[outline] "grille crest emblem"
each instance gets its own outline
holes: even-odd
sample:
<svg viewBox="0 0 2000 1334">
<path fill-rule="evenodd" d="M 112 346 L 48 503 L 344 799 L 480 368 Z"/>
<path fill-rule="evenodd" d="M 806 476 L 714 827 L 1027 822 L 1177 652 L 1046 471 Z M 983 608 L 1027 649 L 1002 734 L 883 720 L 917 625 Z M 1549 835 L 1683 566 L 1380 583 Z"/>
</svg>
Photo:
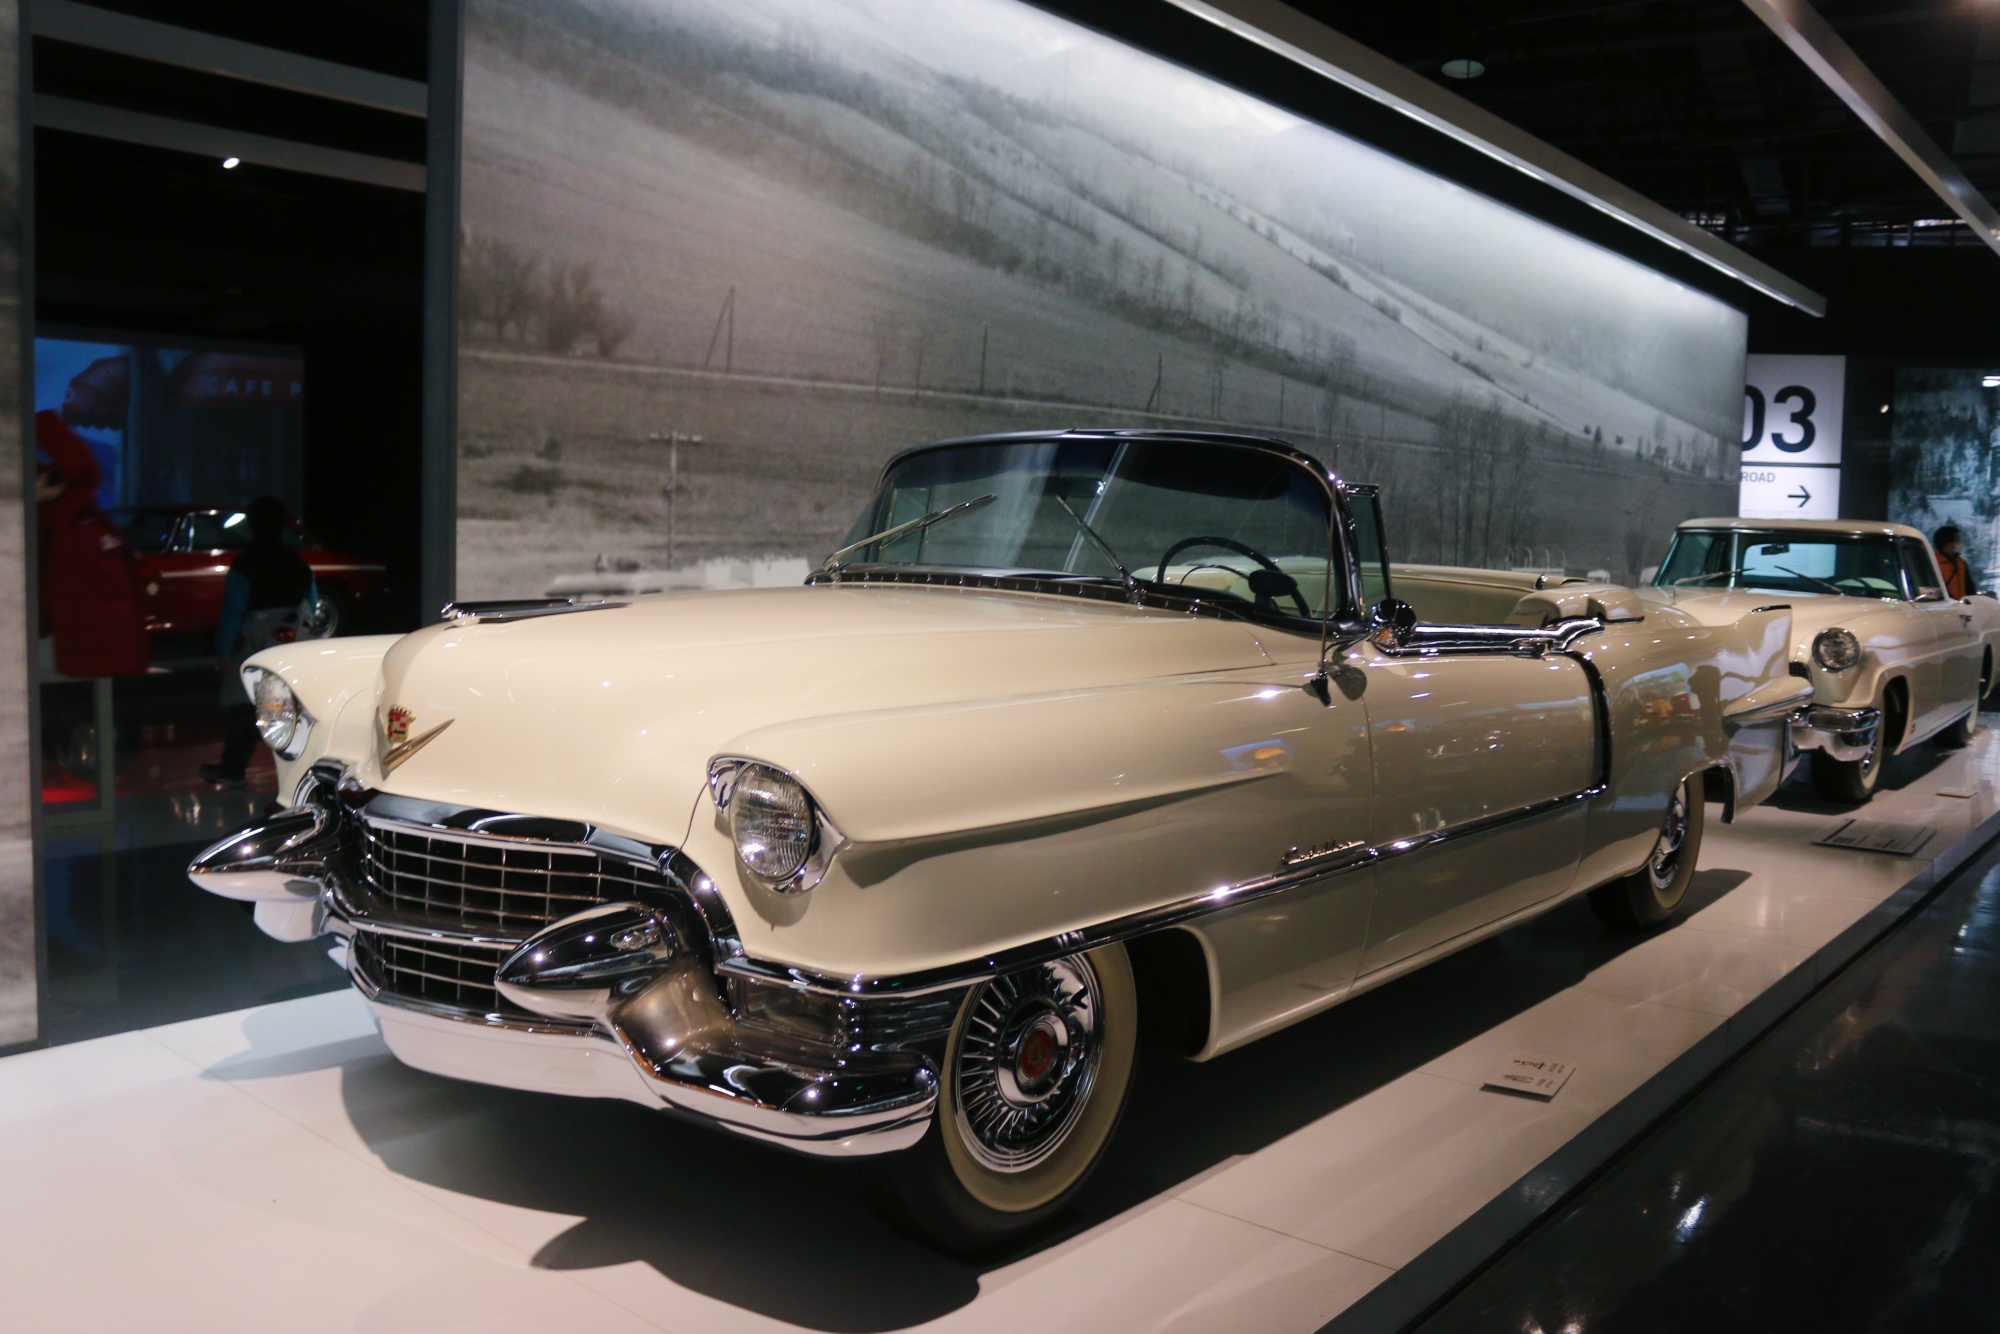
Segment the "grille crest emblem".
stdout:
<svg viewBox="0 0 2000 1334">
<path fill-rule="evenodd" d="M 383 716 L 380 756 L 380 764 L 385 775 L 395 770 L 451 725 L 452 720 L 448 719 L 427 731 L 412 737 L 409 731 L 415 718 L 413 710 L 400 705 L 390 706 Z"/>
</svg>

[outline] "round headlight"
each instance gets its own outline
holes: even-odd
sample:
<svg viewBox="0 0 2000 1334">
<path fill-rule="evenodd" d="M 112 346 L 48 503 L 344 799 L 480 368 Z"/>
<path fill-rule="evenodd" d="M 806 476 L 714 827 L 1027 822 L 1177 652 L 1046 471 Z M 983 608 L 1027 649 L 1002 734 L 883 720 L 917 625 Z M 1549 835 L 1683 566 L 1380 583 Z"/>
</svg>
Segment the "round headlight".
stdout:
<svg viewBox="0 0 2000 1334">
<path fill-rule="evenodd" d="M 1830 628 L 1819 633 L 1813 642 L 1812 655 L 1818 665 L 1830 672 L 1843 672 L 1860 661 L 1861 649 L 1858 640 L 1851 632 L 1840 628 Z"/>
<path fill-rule="evenodd" d="M 747 764 L 738 771 L 731 785 L 728 807 L 730 827 L 740 861 L 754 874 L 775 886 L 796 876 L 810 860 L 817 843 L 817 822 L 812 800 L 800 785 L 789 776 L 765 764 Z"/>
<path fill-rule="evenodd" d="M 303 751 L 310 720 L 291 688 L 276 673 L 254 667 L 245 669 L 244 676 L 256 714 L 256 726 L 264 741 L 281 756 L 288 759 L 296 758 Z"/>
</svg>

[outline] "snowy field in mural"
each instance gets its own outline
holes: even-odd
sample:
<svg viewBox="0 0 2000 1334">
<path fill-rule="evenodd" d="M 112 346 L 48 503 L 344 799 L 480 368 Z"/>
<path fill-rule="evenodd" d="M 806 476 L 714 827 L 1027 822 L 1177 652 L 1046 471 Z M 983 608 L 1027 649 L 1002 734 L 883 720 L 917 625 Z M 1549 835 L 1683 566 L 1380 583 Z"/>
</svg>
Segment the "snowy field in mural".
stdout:
<svg viewBox="0 0 2000 1334">
<path fill-rule="evenodd" d="M 1237 428 L 1295 440 L 1357 479 L 1384 482 L 1399 556 L 1636 570 L 1677 518 L 1732 505 L 1745 321 L 1724 304 L 1297 117 L 1012 0 L 474 0 L 468 26 L 461 318 L 460 596 L 529 595 L 563 587 L 711 580 L 724 565 L 762 579 L 835 546 L 892 450 L 937 435 L 1075 424 Z"/>
</svg>

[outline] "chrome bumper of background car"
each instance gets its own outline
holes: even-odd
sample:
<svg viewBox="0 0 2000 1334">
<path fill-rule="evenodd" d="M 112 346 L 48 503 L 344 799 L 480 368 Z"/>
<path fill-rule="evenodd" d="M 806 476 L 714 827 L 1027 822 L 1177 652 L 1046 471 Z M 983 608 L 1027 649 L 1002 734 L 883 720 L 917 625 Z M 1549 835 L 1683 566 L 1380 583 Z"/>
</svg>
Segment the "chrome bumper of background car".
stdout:
<svg viewBox="0 0 2000 1334">
<path fill-rule="evenodd" d="M 1819 705 L 1810 705 L 1795 714 L 1792 723 L 1793 746 L 1800 751 L 1811 749 L 1823 751 L 1837 761 L 1861 760 L 1875 749 L 1883 715 L 1879 709 L 1871 707 L 1849 708 Z"/>
<path fill-rule="evenodd" d="M 188 868 L 191 881 L 212 893 L 256 903 L 258 924 L 280 939 L 301 940 L 328 933 L 343 937 L 351 979 L 372 1005 L 390 1049 L 407 1064 L 444 1075 L 515 1088 L 580 1096 L 612 1096 L 684 1113 L 736 1132 L 820 1156 L 890 1153 L 917 1143 L 929 1125 L 952 998 L 916 1014 L 908 1002 L 833 1004 L 784 989 L 722 979 L 712 961 L 734 951 L 734 929 L 717 901 L 699 902 L 712 887 L 676 849 L 637 846 L 591 831 L 486 812 L 411 811 L 351 790 L 343 802 L 329 782 L 295 807 L 204 851 Z M 372 913 L 387 902 L 365 878 L 361 846 L 369 831 L 389 824 L 428 832 L 438 846 L 503 847 L 509 857 L 552 859 L 611 848 L 640 872 L 652 857 L 656 892 L 649 901 L 595 905 L 528 936 L 431 926 Z M 436 1003 L 382 984 L 410 977 L 434 978 L 457 1003 Z M 383 810 L 448 822 L 435 824 L 377 818 Z M 506 894 L 474 883 L 459 896 Z"/>
</svg>

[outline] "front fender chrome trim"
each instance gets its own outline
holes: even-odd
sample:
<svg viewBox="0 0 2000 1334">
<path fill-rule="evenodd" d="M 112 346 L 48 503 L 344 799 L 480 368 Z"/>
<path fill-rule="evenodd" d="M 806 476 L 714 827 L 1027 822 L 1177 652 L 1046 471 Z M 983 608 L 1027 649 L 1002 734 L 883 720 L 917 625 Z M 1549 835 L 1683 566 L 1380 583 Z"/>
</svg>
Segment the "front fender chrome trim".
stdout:
<svg viewBox="0 0 2000 1334">
<path fill-rule="evenodd" d="M 502 600 L 445 603 L 439 613 L 444 622 L 504 623 L 570 613 L 621 608 L 631 604 L 623 601 L 572 597 L 554 597 L 539 599 Z"/>
<path fill-rule="evenodd" d="M 1402 643 L 1375 641 L 1376 647 L 1388 657 L 1425 657 L 1498 654 L 1537 657 L 1553 653 L 1572 653 L 1579 638 L 1605 630 L 1606 622 L 1596 617 L 1579 617 L 1558 621 L 1544 627 L 1424 624 L 1418 623 Z"/>
<path fill-rule="evenodd" d="M 1575 807 L 1601 796 L 1608 788 L 1600 783 L 1578 792 L 1544 800 L 1441 830 L 1376 845 L 1348 844 L 1304 864 L 1232 884 L 962 963 L 903 975 L 855 975 L 844 978 L 802 968 L 773 964 L 737 954 L 717 965 L 722 972 L 820 994 L 850 997 L 911 996 L 966 988 L 1008 972 L 1125 941 L 1263 899 L 1327 877 L 1358 871 L 1383 861 Z"/>
</svg>

